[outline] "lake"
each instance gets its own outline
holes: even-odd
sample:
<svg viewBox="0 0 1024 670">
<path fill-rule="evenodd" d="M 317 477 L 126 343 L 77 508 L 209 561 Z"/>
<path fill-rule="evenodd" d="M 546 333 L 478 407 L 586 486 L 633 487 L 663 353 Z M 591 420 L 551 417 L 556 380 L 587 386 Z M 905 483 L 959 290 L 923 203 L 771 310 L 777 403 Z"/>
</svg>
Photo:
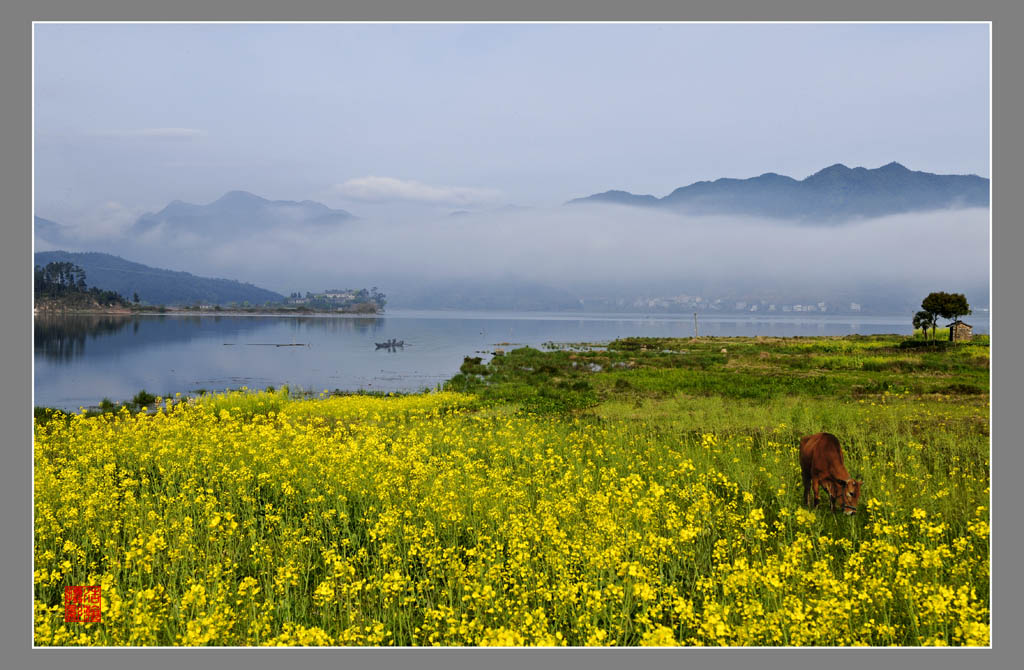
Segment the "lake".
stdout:
<svg viewBox="0 0 1024 670">
<path fill-rule="evenodd" d="M 419 391 L 432 388 L 456 374 L 466 355 L 488 359 L 495 348 L 540 347 L 546 343 L 605 343 L 622 336 L 689 337 L 694 335 L 693 315 L 395 311 L 372 317 L 320 315 L 313 316 L 187 315 L 118 316 L 96 315 L 37 316 L 34 322 L 34 404 L 71 410 L 96 405 L 104 398 L 119 402 L 131 399 L 141 388 L 158 395 L 285 385 L 308 390 Z M 910 316 L 805 315 L 699 315 L 698 328 L 701 336 L 807 336 L 890 333 L 910 334 Z M 987 314 L 971 320 L 975 334 L 989 333 Z M 392 339 L 405 341 L 402 348 L 376 348 L 376 344 Z"/>
</svg>

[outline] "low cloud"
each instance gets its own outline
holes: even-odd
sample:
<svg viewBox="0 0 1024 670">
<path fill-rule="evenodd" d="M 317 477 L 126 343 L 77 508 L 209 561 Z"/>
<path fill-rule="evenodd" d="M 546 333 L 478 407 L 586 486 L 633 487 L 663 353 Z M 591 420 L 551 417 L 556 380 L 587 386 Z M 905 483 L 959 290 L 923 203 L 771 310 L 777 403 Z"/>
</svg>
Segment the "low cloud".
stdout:
<svg viewBox="0 0 1024 670">
<path fill-rule="evenodd" d="M 42 252 L 60 250 L 74 251 L 70 249 L 63 249 L 59 246 L 39 237 L 34 237 L 34 252 Z"/>
<path fill-rule="evenodd" d="M 81 225 L 77 227 L 78 235 L 85 237 L 104 237 L 112 235 L 118 235 L 126 233 L 143 212 L 140 208 L 128 206 L 116 201 L 107 201 L 96 207 L 83 218 Z"/>
<path fill-rule="evenodd" d="M 892 216 L 836 225 L 811 226 L 765 219 L 718 216 L 697 217 L 619 207 L 597 207 L 486 213 L 428 221 L 356 222 L 309 251 L 309 259 L 370 273 L 388 270 L 431 279 L 489 277 L 517 274 L 546 282 L 699 279 L 752 281 L 768 285 L 783 282 L 800 284 L 827 283 L 840 284 L 851 279 L 893 283 L 928 278 L 953 281 L 988 277 L 988 209 L 954 210 Z"/>
<path fill-rule="evenodd" d="M 465 206 L 493 202 L 499 198 L 502 193 L 493 189 L 450 186 L 434 186 L 411 180 L 403 180 L 391 177 L 367 176 L 349 180 L 335 187 L 335 192 L 349 199 L 370 202 L 392 202 L 401 201 Z"/>
<path fill-rule="evenodd" d="M 718 216 L 680 216 L 671 213 L 615 206 L 579 206 L 515 211 L 494 211 L 454 217 L 363 218 L 313 230 L 282 221 L 278 226 L 223 241 L 184 236 L 180 231 L 156 229 L 146 236 L 124 236 L 99 248 L 144 263 L 206 276 L 234 278 L 281 292 L 313 290 L 356 282 L 381 286 L 447 281 L 499 280 L 512 276 L 567 288 L 588 284 L 619 288 L 654 281 L 666 291 L 687 292 L 692 286 L 751 287 L 759 291 L 815 294 L 830 287 L 840 293 L 870 284 L 880 294 L 941 290 L 956 292 L 988 284 L 990 238 L 988 209 L 964 209 L 897 215 L 837 224 L 811 225 L 765 219 Z M 108 202 L 106 224 L 116 231 L 131 214 Z"/>
<path fill-rule="evenodd" d="M 68 213 L 71 223 L 67 223 L 64 214 L 59 214 L 53 218 L 61 223 L 47 230 L 55 239 L 36 238 L 36 244 L 56 248 L 66 249 L 70 246 L 91 243 L 99 244 L 106 243 L 118 245 L 123 244 L 126 234 L 144 210 L 138 207 L 132 207 L 112 200 L 95 204 L 83 209 Z"/>
</svg>

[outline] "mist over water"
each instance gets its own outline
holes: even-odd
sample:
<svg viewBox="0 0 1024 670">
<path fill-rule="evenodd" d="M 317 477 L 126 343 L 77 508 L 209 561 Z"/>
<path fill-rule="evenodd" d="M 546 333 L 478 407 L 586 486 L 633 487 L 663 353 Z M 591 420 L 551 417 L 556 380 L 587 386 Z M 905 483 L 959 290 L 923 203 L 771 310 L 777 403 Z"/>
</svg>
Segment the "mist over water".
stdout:
<svg viewBox="0 0 1024 670">
<path fill-rule="evenodd" d="M 798 223 L 762 218 L 727 216 L 694 216 L 612 205 L 581 205 L 566 207 L 483 212 L 451 216 L 358 219 L 314 231 L 302 226 L 281 225 L 245 236 L 218 239 L 214 230 L 207 239 L 177 236 L 174 231 L 158 230 L 141 237 L 123 237 L 88 249 L 113 253 L 147 264 L 206 276 L 234 278 L 284 293 L 348 285 L 402 286 L 410 283 L 525 278 L 559 287 L 656 285 L 685 287 L 700 282 L 722 287 L 790 291 L 812 287 L 820 291 L 872 286 L 872 290 L 943 290 L 961 292 L 964 285 L 987 294 L 990 246 L 988 208 L 931 211 L 828 224 Z"/>
</svg>

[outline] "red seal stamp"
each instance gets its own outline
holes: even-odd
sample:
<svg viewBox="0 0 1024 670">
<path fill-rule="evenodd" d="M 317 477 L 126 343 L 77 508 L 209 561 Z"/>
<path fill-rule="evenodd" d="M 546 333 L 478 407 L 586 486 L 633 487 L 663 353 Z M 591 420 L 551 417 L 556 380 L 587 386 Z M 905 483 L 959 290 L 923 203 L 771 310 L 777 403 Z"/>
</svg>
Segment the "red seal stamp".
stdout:
<svg viewBox="0 0 1024 670">
<path fill-rule="evenodd" d="M 65 622 L 70 623 L 74 622 L 83 623 L 97 623 L 101 621 L 101 586 L 66 586 L 64 594 Z"/>
</svg>

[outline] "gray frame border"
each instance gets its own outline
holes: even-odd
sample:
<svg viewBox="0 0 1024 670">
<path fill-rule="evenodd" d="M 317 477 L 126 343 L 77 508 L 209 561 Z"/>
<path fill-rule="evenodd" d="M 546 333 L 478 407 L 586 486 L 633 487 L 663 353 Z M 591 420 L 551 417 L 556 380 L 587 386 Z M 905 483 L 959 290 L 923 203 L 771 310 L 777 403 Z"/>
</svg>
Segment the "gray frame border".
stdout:
<svg viewBox="0 0 1024 670">
<path fill-rule="evenodd" d="M 521 0 L 514 4 L 493 2 L 487 7 L 471 0 L 349 0 L 344 7 L 326 0 L 293 0 L 286 5 L 265 0 L 180 0 L 172 5 L 123 0 L 37 0 L 30 6 L 3 8 L 0 24 L 0 70 L 5 94 L 0 100 L 0 191 L 5 207 L 0 269 L 5 312 L 15 315 L 0 322 L 2 378 L 12 381 L 3 387 L 4 462 L 0 483 L 4 543 L 0 549 L 0 591 L 7 606 L 0 610 L 0 633 L 5 658 L 15 667 L 132 667 L 140 665 L 161 668 L 196 662 L 235 667 L 276 667 L 285 662 L 303 667 L 514 667 L 538 664 L 574 667 L 641 665 L 648 668 L 687 665 L 810 667 L 825 661 L 832 667 L 891 662 L 910 667 L 1012 667 L 1010 656 L 1020 634 L 1016 628 L 1023 595 L 1019 579 L 997 579 L 1021 552 L 1021 523 L 1008 506 L 992 504 L 993 558 L 992 649 L 980 650 L 692 650 L 378 650 L 374 649 L 264 650 L 33 650 L 31 612 L 26 609 L 25 576 L 31 564 L 31 422 L 25 418 L 31 415 L 31 350 L 31 226 L 31 21 L 224 20 L 443 20 L 742 21 L 992 21 L 993 59 L 993 138 L 999 130 L 999 142 L 992 145 L 992 270 L 992 330 L 1008 337 L 1023 326 L 1010 289 L 1023 283 L 1009 254 L 1020 248 L 1024 234 L 1011 216 L 1022 209 L 1020 188 L 1013 188 L 1022 173 L 1020 135 L 1009 132 L 1010 109 L 1021 109 L 1020 68 L 1012 79 L 1013 65 L 1024 61 L 1011 29 L 1021 29 L 1022 8 L 1010 0 L 976 0 L 969 4 L 947 0 L 862 0 L 855 5 L 837 0 L 789 0 L 772 2 L 721 0 L 683 8 L 668 0 L 635 0 L 626 6 L 607 0 Z M 1010 475 L 1021 470 L 1021 454 L 1007 437 L 1018 433 L 1020 412 L 1014 397 L 1021 378 L 1020 358 L 1004 355 L 1000 337 L 992 344 L 1000 363 L 992 372 L 992 461 L 993 501 L 1007 502 Z"/>
</svg>

